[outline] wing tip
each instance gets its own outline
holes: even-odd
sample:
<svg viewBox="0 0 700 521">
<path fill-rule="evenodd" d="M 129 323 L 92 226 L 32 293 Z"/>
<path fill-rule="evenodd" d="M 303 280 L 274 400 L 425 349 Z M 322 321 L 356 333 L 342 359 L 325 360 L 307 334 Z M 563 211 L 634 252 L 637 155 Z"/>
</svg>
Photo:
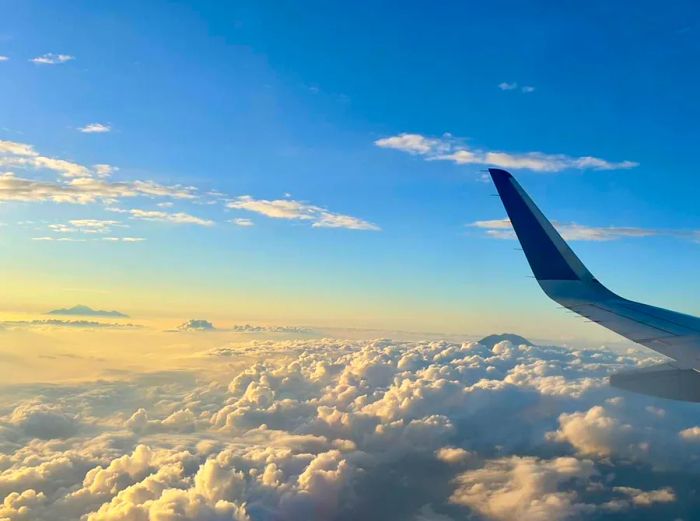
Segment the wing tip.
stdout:
<svg viewBox="0 0 700 521">
<path fill-rule="evenodd" d="M 502 169 L 494 168 L 489 168 L 488 170 L 494 181 L 508 179 L 514 177 L 507 171 Z"/>
</svg>

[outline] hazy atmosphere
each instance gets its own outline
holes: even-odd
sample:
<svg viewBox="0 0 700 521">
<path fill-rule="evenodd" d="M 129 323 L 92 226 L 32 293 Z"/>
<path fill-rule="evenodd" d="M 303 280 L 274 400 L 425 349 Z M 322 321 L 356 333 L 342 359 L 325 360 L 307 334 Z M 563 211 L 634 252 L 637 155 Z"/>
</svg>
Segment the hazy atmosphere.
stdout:
<svg viewBox="0 0 700 521">
<path fill-rule="evenodd" d="M 66 1 L 0 0 L 0 381 L 0 521 L 252 521 L 295 520 L 530 521 L 661 519 L 690 521 L 700 517 L 700 405 L 635 394 L 609 386 L 610 374 L 652 366 L 668 359 L 555 304 L 538 287 L 487 170 L 490 166 L 511 171 L 598 279 L 626 297 L 694 315 L 700 314 L 700 216 L 697 211 L 699 9 L 691 2 L 442 2 Z"/>
</svg>

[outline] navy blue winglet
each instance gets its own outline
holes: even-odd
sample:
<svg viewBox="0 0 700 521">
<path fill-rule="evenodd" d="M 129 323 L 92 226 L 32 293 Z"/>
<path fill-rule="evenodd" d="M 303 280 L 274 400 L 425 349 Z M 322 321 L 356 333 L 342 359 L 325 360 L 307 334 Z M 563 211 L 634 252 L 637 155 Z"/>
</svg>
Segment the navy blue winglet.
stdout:
<svg viewBox="0 0 700 521">
<path fill-rule="evenodd" d="M 490 168 L 489 171 L 517 236 L 522 246 L 528 261 L 535 276 L 538 280 L 592 280 L 592 276 L 550 223 L 509 172 L 500 169 Z"/>
</svg>

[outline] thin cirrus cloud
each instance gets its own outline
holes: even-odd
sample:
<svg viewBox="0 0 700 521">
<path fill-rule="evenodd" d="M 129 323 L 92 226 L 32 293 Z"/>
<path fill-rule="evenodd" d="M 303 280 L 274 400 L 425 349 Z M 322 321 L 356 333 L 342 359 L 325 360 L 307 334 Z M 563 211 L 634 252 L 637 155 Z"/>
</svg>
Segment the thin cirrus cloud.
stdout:
<svg viewBox="0 0 700 521">
<path fill-rule="evenodd" d="M 246 218 L 236 218 L 229 221 L 230 222 L 235 225 L 241 227 L 250 227 L 254 226 L 254 222 L 250 219 Z"/>
<path fill-rule="evenodd" d="M 91 123 L 77 129 L 83 133 L 107 133 L 111 131 L 111 126 L 107 124 L 97 123 Z"/>
<path fill-rule="evenodd" d="M 377 147 L 397 150 L 422 157 L 427 160 L 440 160 L 449 161 L 461 165 L 468 164 L 494 166 L 504 168 L 523 169 L 541 172 L 557 172 L 569 169 L 611 170 L 618 169 L 629 169 L 638 166 L 638 162 L 628 161 L 614 162 L 592 156 L 570 156 L 563 154 L 548 154 L 540 152 L 511 153 L 470 147 L 459 142 L 447 134 L 441 138 L 434 138 L 412 133 L 403 133 L 379 139 L 374 142 Z"/>
<path fill-rule="evenodd" d="M 519 86 L 517 82 L 501 82 L 498 86 L 499 89 L 503 91 L 511 91 L 518 90 Z M 523 85 L 519 90 L 523 93 L 531 93 L 535 91 L 535 87 L 530 85 Z"/>
<path fill-rule="evenodd" d="M 149 221 L 154 221 L 167 222 L 175 224 L 192 224 L 202 226 L 211 226 L 215 223 L 211 220 L 205 219 L 183 212 L 172 213 L 155 210 L 132 209 L 108 208 L 109 211 L 127 214 L 133 219 Z"/>
<path fill-rule="evenodd" d="M 665 236 L 685 238 L 696 240 L 700 234 L 696 231 L 683 231 L 633 227 L 618 227 L 614 226 L 602 227 L 589 226 L 575 223 L 560 223 L 554 222 L 553 224 L 565 240 L 576 241 L 608 241 L 629 238 L 641 238 L 657 236 Z M 484 220 L 478 221 L 469 224 L 468 226 L 484 230 L 487 235 L 493 238 L 509 240 L 517 238 L 509 219 Z"/>
<path fill-rule="evenodd" d="M 47 53 L 29 60 L 33 63 L 41 65 L 51 65 L 62 64 L 75 59 L 75 57 L 67 54 Z"/>
<path fill-rule="evenodd" d="M 52 224 L 48 225 L 48 228 L 53 231 L 59 233 L 85 233 L 90 234 L 107 233 L 114 227 L 118 226 L 122 227 L 127 226 L 117 221 L 113 220 L 91 219 L 74 219 L 64 223 Z"/>
<path fill-rule="evenodd" d="M 227 207 L 233 209 L 244 210 L 260 214 L 270 218 L 303 221 L 309 222 L 313 228 L 342 228 L 356 230 L 380 231 L 377 225 L 359 218 L 347 215 L 331 212 L 321 207 L 290 199 L 280 199 L 274 200 L 256 199 L 249 195 L 244 195 L 228 202 Z"/>
</svg>

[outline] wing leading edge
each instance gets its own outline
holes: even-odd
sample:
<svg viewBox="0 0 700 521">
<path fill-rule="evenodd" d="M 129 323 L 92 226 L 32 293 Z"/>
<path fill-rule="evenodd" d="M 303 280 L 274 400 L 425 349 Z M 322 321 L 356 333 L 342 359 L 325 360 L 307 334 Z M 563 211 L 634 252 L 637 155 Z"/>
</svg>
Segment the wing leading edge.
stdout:
<svg viewBox="0 0 700 521">
<path fill-rule="evenodd" d="M 675 361 L 670 371 L 683 370 L 683 378 L 698 378 L 697 397 L 691 401 L 700 401 L 700 374 L 695 371 L 686 372 L 690 369 L 700 370 L 700 318 L 632 301 L 619 296 L 606 288 L 587 269 L 510 173 L 500 169 L 488 169 L 491 175 L 515 232 L 522 246 L 529 264 L 540 286 L 548 296 L 565 307 L 625 337 L 671 358 Z M 635 389 L 622 385 L 618 386 L 639 392 L 638 388 L 644 388 L 644 374 L 635 379 L 633 377 L 612 378 L 612 384 L 634 382 Z M 659 369 L 653 376 L 655 382 L 664 381 L 662 377 L 673 378 L 676 373 L 659 373 Z M 674 398 L 688 400 L 688 391 Z M 657 392 L 648 392 L 657 396 L 663 396 Z M 675 397 L 662 395 L 667 398 Z"/>
</svg>

